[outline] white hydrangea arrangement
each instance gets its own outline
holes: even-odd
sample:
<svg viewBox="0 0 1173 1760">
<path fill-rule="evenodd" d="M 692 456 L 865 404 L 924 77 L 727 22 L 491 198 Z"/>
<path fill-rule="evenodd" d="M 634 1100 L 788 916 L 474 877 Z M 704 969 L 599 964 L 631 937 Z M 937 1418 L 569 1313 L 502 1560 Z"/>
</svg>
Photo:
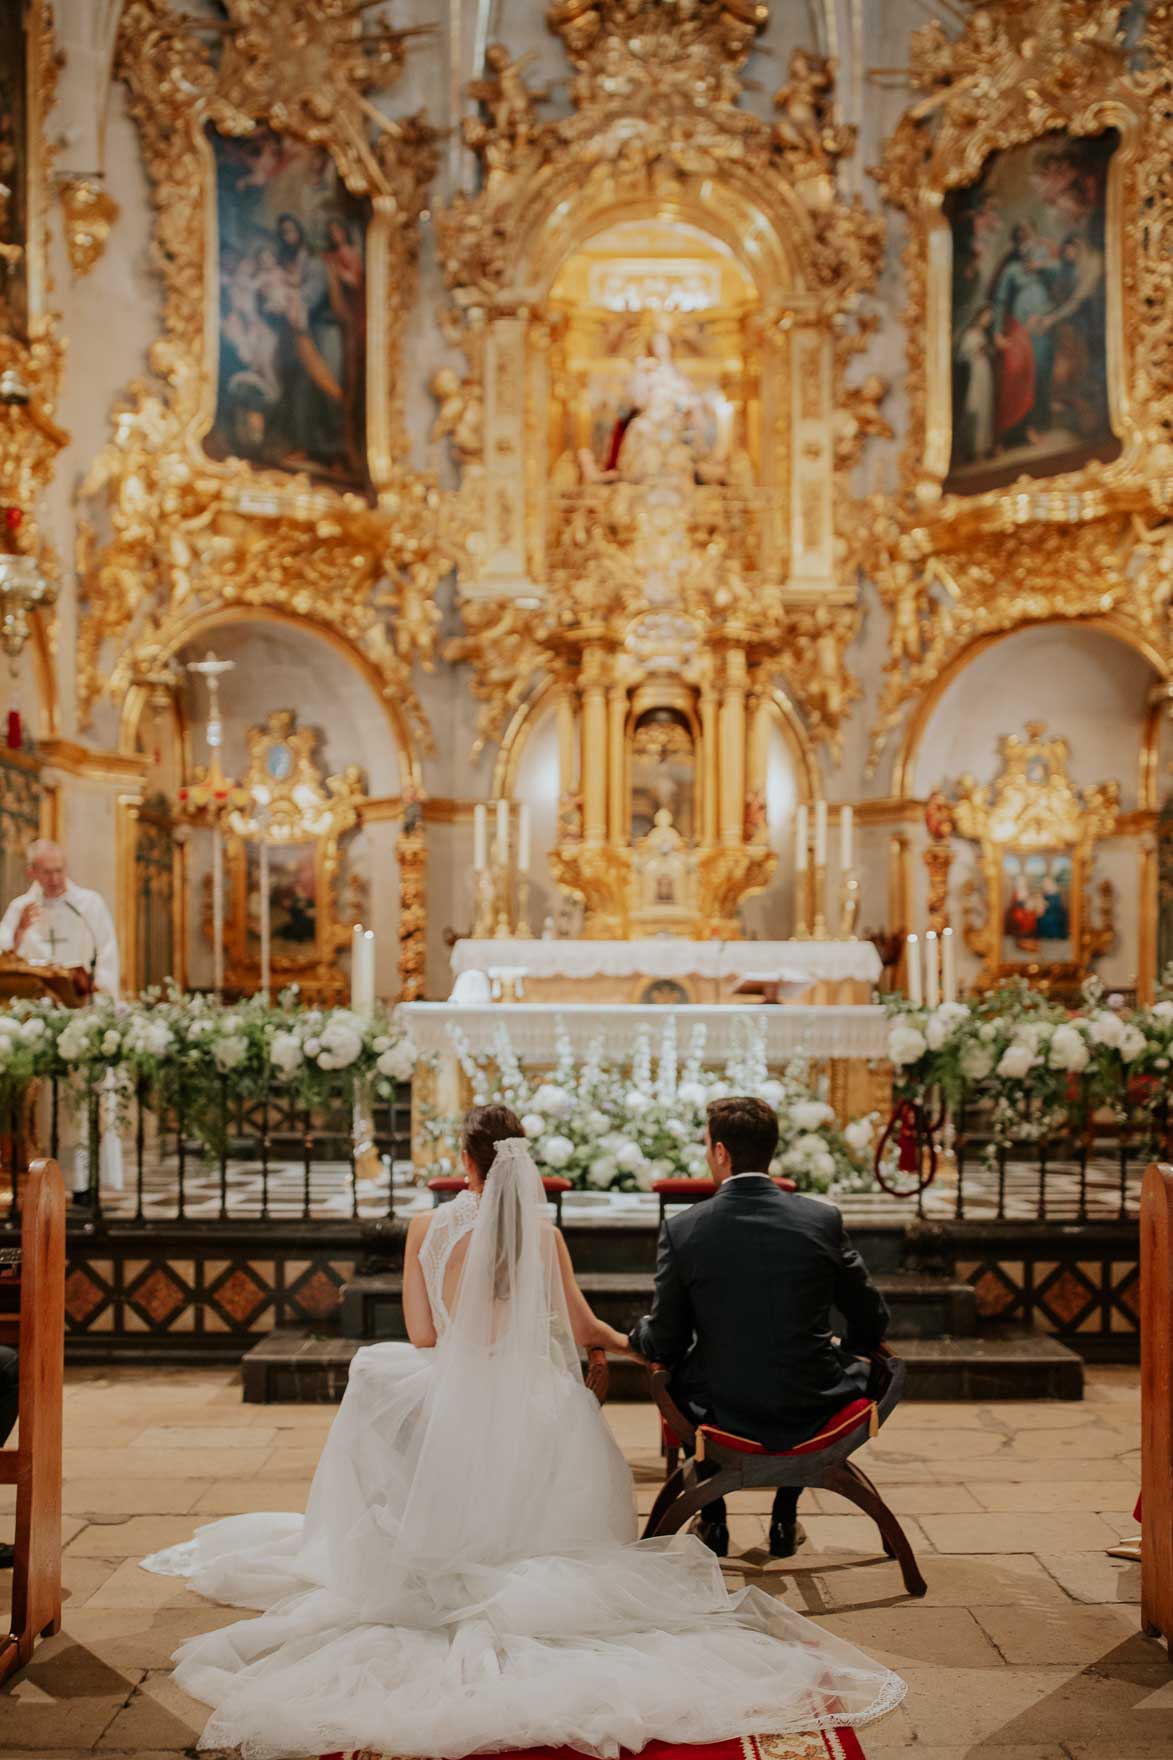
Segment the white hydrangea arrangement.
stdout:
<svg viewBox="0 0 1173 1760">
<path fill-rule="evenodd" d="M 1128 1012 L 1094 978 L 1084 986 L 1082 1007 L 1072 1012 L 1021 984 L 1011 984 L 967 1005 L 947 1002 L 929 1010 L 895 998 L 890 1006 L 888 1049 L 898 1099 L 922 1100 L 935 1088 L 954 1113 L 964 1101 L 987 1103 L 991 1135 L 996 1142 L 1038 1140 L 1084 1124 L 1092 1110 L 1107 1110 L 1119 1123 L 1147 1129 L 1164 1106 L 1173 1055 L 1173 972 L 1169 972 L 1161 994 L 1153 1006 Z"/>
<path fill-rule="evenodd" d="M 504 1023 L 499 1026 L 491 1055 L 477 1057 L 458 1027 L 448 1030 L 477 1105 L 499 1100 L 519 1113 L 541 1171 L 563 1176 L 579 1188 L 649 1190 L 660 1178 L 709 1178 L 703 1145 L 706 1109 L 711 1100 L 729 1094 L 753 1094 L 767 1101 L 778 1113 L 781 1143 L 770 1171 L 791 1177 L 800 1189 L 825 1192 L 872 1188 L 873 1180 L 867 1165 L 876 1119 L 857 1119 L 841 1131 L 832 1108 L 813 1092 L 807 1059 L 796 1056 L 779 1075 L 767 1067 L 764 1031 L 759 1023 L 746 1021 L 743 1040 L 720 1073 L 705 1064 L 705 1025 L 694 1025 L 683 1060 L 679 1056 L 676 1015 L 668 1012 L 653 1056 L 653 1034 L 646 1025 L 636 1032 L 629 1057 L 615 1062 L 604 1057 L 602 1036 L 596 1037 L 579 1064 L 562 1020 L 556 1021 L 554 1067 L 528 1073 L 521 1064 Z M 460 1119 L 431 1117 L 425 1127 L 439 1150 L 427 1173 L 457 1173 L 454 1143 L 458 1140 Z"/>
</svg>

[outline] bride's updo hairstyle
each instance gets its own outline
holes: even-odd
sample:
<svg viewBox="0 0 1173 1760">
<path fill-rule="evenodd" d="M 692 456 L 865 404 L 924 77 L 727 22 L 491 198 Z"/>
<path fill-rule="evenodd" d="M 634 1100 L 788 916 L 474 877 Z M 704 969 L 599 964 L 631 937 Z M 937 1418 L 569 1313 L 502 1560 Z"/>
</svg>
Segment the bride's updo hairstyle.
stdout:
<svg viewBox="0 0 1173 1760">
<path fill-rule="evenodd" d="M 519 1117 L 509 1108 L 499 1103 L 473 1107 L 465 1117 L 461 1141 L 462 1148 L 470 1157 L 482 1178 L 487 1177 L 500 1142 L 508 1139 L 525 1137 L 525 1131 Z"/>
</svg>

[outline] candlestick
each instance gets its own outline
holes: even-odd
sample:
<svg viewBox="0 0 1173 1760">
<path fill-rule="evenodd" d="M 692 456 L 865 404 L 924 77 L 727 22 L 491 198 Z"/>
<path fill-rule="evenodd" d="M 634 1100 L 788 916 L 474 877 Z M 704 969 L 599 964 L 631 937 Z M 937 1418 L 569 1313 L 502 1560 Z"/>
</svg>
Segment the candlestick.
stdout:
<svg viewBox="0 0 1173 1760">
<path fill-rule="evenodd" d="M 361 983 L 360 1002 L 355 1011 L 365 1020 L 369 1020 L 373 1015 L 375 995 L 375 962 L 376 948 L 374 931 L 368 929 L 363 931 L 360 947 L 360 963 Z"/>
<path fill-rule="evenodd" d="M 487 809 L 483 803 L 477 803 L 474 808 L 474 851 L 473 864 L 474 872 L 479 874 L 485 871 L 488 865 L 487 846 Z"/>
<path fill-rule="evenodd" d="M 944 1001 L 954 1004 L 957 1000 L 956 945 L 953 928 L 947 927 L 943 930 L 941 941 L 943 960 L 943 979 Z"/>
<path fill-rule="evenodd" d="M 840 865 L 842 873 L 847 874 L 853 867 L 853 807 L 846 805 L 840 808 Z"/>
<path fill-rule="evenodd" d="M 271 989 L 271 915 L 270 892 L 270 856 L 268 839 L 262 822 L 259 855 L 259 867 L 260 963 L 260 986 L 264 1005 L 269 1006 Z"/>
<path fill-rule="evenodd" d="M 839 940 L 857 940 L 855 929 L 858 916 L 860 892 L 859 877 L 853 869 L 846 869 L 841 876 L 840 885 L 840 915 Z"/>
<path fill-rule="evenodd" d="M 527 872 L 521 871 L 518 876 L 518 901 L 517 922 L 515 930 L 515 939 L 533 939 L 528 917 L 530 886 L 530 879 Z"/>
<path fill-rule="evenodd" d="M 827 853 L 827 803 L 823 798 L 815 802 L 814 857 L 815 870 L 826 867 Z"/>
<path fill-rule="evenodd" d="M 473 932 L 474 938 L 483 940 L 492 936 L 495 924 L 495 890 L 493 874 L 487 864 L 475 876 L 476 911 Z"/>
<path fill-rule="evenodd" d="M 936 931 L 930 930 L 926 933 L 924 945 L 925 957 L 925 1004 L 930 1009 L 938 1007 L 940 999 L 940 972 L 938 952 L 938 937 Z"/>
<path fill-rule="evenodd" d="M 529 804 L 523 803 L 519 806 L 518 825 L 517 867 L 519 875 L 528 875 L 531 865 L 531 823 Z"/>
<path fill-rule="evenodd" d="M 923 1001 L 921 955 L 919 940 L 917 934 L 908 934 L 905 944 L 906 989 L 908 1001 L 911 1005 L 919 1007 Z"/>
<path fill-rule="evenodd" d="M 499 868 L 505 868 L 508 862 L 509 844 L 509 802 L 501 797 L 496 804 L 496 828 L 495 861 Z"/>
<path fill-rule="evenodd" d="M 361 1003 L 361 976 L 363 925 L 357 922 L 352 928 L 350 981 L 351 989 L 351 1009 L 357 1013 Z"/>
<path fill-rule="evenodd" d="M 213 988 L 216 999 L 221 1001 L 224 983 L 224 904 L 223 837 L 218 813 L 212 822 L 212 892 L 213 914 Z"/>
<path fill-rule="evenodd" d="M 495 913 L 495 923 L 493 934 L 495 939 L 512 939 L 512 930 L 509 918 L 509 871 L 507 865 L 499 864 L 493 870 L 493 878 Z"/>
<path fill-rule="evenodd" d="M 817 941 L 824 941 L 829 939 L 825 913 L 826 867 L 818 861 L 816 842 L 816 859 L 814 873 L 815 906 L 813 938 Z"/>
</svg>

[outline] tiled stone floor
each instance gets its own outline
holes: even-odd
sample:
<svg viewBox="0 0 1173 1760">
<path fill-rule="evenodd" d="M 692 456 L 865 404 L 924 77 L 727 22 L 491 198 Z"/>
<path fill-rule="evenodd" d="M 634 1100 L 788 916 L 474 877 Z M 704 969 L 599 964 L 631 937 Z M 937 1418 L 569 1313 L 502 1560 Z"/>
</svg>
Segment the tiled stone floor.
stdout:
<svg viewBox="0 0 1173 1760">
<path fill-rule="evenodd" d="M 930 1586 L 924 1602 L 905 1599 L 895 1565 L 877 1558 L 874 1529 L 832 1497 L 806 1498 L 808 1543 L 793 1562 L 775 1563 L 763 1550 L 768 1493 L 735 1500 L 730 1579 L 758 1584 L 862 1645 L 904 1673 L 911 1687 L 904 1707 L 863 1736 L 871 1760 L 906 1751 L 921 1760 L 1173 1760 L 1173 1669 L 1163 1648 L 1138 1632 L 1139 1569 L 1105 1558 L 1105 1548 L 1130 1532 L 1139 1471 L 1137 1374 L 1133 1369 L 1090 1369 L 1084 1404 L 902 1407 L 861 1458 L 906 1524 Z M 231 1371 L 71 1371 L 66 1390 L 66 1602 L 63 1633 L 40 1646 L 30 1667 L 0 1694 L 0 1757 L 123 1755 L 152 1760 L 191 1749 L 205 1712 L 172 1685 L 168 1657 L 183 1637 L 242 1616 L 201 1602 L 180 1584 L 143 1573 L 135 1562 L 146 1551 L 186 1538 L 201 1520 L 246 1510 L 301 1508 L 333 1409 L 316 1406 L 244 1407 Z M 659 1475 L 652 1409 L 617 1404 L 607 1414 L 636 1474 L 640 1508 L 647 1510 Z M 7 1534 L 12 1492 L 1 1489 L 0 1535 Z"/>
</svg>

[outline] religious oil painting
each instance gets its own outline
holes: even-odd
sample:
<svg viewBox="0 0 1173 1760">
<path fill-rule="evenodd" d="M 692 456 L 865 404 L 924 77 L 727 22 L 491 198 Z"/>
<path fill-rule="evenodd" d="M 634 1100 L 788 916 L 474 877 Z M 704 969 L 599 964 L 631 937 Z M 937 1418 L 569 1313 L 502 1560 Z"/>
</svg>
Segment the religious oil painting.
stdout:
<svg viewBox="0 0 1173 1760">
<path fill-rule="evenodd" d="M 215 415 L 204 445 L 212 458 L 244 458 L 263 468 L 301 473 L 361 492 L 369 485 L 366 437 L 366 241 L 370 204 L 348 193 L 326 148 L 297 141 L 263 127 L 242 138 L 228 138 L 209 127 L 208 137 L 215 162 L 218 312 L 218 355 Z"/>
<path fill-rule="evenodd" d="M 304 960 L 314 955 L 318 931 L 317 842 L 295 844 L 271 844 L 269 850 L 270 926 L 272 957 L 275 961 Z M 258 841 L 248 840 L 246 883 L 247 890 L 248 958 L 254 961 L 260 957 L 260 847 Z"/>
<path fill-rule="evenodd" d="M 1107 236 L 1109 167 L 1120 138 L 1114 129 L 1083 139 L 1055 131 L 1032 143 L 992 154 L 976 183 L 951 195 L 945 206 L 952 239 L 951 340 L 952 390 L 952 448 L 946 489 L 970 494 L 1001 486 L 1021 475 L 1052 476 L 1118 455 L 1120 447 L 1112 427 L 1109 388 Z"/>
<path fill-rule="evenodd" d="M 1002 857 L 1002 962 L 1007 965 L 1035 964 L 1049 966 L 1068 963 L 1076 958 L 1072 934 L 1072 860 L 1069 852 L 1063 850 L 1023 851 L 1008 848 Z"/>
<path fill-rule="evenodd" d="M 27 271 L 27 119 L 28 115 L 27 50 L 24 21 L 24 0 L 0 0 L 0 332 L 21 338 L 27 334 L 28 314 Z"/>
</svg>

